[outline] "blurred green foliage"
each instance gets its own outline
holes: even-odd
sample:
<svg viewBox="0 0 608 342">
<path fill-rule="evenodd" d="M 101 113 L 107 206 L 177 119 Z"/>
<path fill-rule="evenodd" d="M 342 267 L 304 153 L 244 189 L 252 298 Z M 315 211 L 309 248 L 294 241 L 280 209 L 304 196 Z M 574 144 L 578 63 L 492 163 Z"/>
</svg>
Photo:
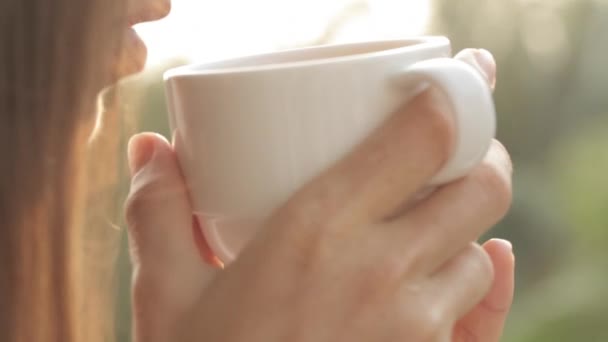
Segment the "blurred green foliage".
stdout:
<svg viewBox="0 0 608 342">
<path fill-rule="evenodd" d="M 517 260 L 517 282 L 516 301 L 503 341 L 521 342 L 534 341 L 608 341 L 608 331 L 604 323 L 608 314 L 608 182 L 605 177 L 608 171 L 608 98 L 607 94 L 608 70 L 603 64 L 608 58 L 608 46 L 604 38 L 608 31 L 608 2 L 588 0 L 522 0 L 518 1 L 440 0 L 437 5 L 430 33 L 449 35 L 457 50 L 466 47 L 484 47 L 493 52 L 498 63 L 498 84 L 495 97 L 499 114 L 499 137 L 511 151 L 515 166 L 515 201 L 509 216 L 489 234 L 507 237 L 514 242 Z"/>
<path fill-rule="evenodd" d="M 508 324 L 504 342 L 608 341 L 608 329 L 605 323 L 608 312 L 608 182 L 605 178 L 608 170 L 608 69 L 605 64 L 608 59 L 608 1 L 594 0 L 436 0 L 428 33 L 446 35 L 452 40 L 455 51 L 467 47 L 483 47 L 493 52 L 498 62 L 498 84 L 495 97 L 499 114 L 499 137 L 511 152 L 515 166 L 515 198 L 512 211 L 487 237 L 499 236 L 513 240 L 517 261 L 517 289 L 515 306 Z M 160 70 L 151 70 L 148 75 L 134 82 L 143 100 L 139 112 L 144 113 L 137 129 L 157 131 L 169 136 Z M 118 327 L 119 341 L 127 341 L 129 334 L 128 282 L 129 268 L 125 251 L 119 261 L 120 279 Z M 184 62 L 176 61 L 166 65 L 164 69 Z M 358 6 L 355 15 L 360 15 L 365 7 Z M 342 12 L 339 23 L 349 16 Z"/>
</svg>

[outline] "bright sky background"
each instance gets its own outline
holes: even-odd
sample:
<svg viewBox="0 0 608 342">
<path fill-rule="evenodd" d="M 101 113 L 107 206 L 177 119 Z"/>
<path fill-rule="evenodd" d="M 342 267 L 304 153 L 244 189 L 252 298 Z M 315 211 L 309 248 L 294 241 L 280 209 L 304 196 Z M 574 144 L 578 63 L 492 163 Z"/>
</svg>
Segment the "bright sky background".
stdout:
<svg viewBox="0 0 608 342">
<path fill-rule="evenodd" d="M 424 33 L 430 13 L 430 0 L 369 0 L 365 1 L 349 0 L 173 0 L 173 11 L 167 18 L 157 22 L 138 25 L 136 29 L 148 45 L 149 53 L 148 65 L 156 65 L 170 58 L 183 57 L 198 62 L 280 49 L 310 43 L 324 32 L 327 24 L 345 8 L 354 3 L 367 3 L 369 10 L 350 19 L 341 29 L 336 40 L 341 41 L 416 35 Z"/>
</svg>

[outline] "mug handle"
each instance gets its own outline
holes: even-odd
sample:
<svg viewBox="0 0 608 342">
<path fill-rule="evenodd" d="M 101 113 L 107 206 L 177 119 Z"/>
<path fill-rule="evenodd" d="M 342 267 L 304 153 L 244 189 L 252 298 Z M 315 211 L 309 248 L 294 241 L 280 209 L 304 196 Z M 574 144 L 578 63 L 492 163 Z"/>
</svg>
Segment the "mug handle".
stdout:
<svg viewBox="0 0 608 342">
<path fill-rule="evenodd" d="M 443 167 L 430 182 L 429 186 L 435 186 L 447 183 L 464 176 L 483 159 L 489 148 L 496 132 L 496 113 L 491 90 L 487 82 L 480 73 L 467 63 L 451 58 L 436 58 L 415 63 L 409 66 L 399 73 L 397 80 L 399 85 L 419 89 L 421 85 L 429 85 L 434 86 L 442 90 L 446 96 L 453 112 L 456 129 L 455 143 L 452 155 Z"/>
</svg>

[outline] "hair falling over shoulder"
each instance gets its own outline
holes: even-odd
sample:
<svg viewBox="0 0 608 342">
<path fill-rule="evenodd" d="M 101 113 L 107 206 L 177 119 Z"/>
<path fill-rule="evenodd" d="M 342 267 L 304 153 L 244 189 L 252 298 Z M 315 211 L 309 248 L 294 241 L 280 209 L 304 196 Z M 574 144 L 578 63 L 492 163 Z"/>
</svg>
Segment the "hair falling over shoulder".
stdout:
<svg viewBox="0 0 608 342">
<path fill-rule="evenodd" d="M 94 121 L 97 94 L 108 77 L 109 64 L 119 47 L 120 33 L 117 29 L 124 18 L 124 0 L 2 0 L 0 4 L 0 341 L 15 342 L 43 341 L 47 342 L 106 341 L 110 335 L 101 331 L 102 323 L 95 321 L 107 307 L 90 307 L 86 304 L 99 302 L 84 297 L 96 296 L 90 291 L 84 292 L 87 285 L 83 264 L 83 194 L 85 190 L 83 163 L 88 125 Z"/>
</svg>

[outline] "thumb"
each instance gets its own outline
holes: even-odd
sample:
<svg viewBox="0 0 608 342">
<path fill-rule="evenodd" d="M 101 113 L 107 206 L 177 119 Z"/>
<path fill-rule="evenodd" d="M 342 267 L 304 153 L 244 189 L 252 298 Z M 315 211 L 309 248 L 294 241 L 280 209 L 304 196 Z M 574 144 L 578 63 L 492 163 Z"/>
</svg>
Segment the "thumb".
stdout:
<svg viewBox="0 0 608 342">
<path fill-rule="evenodd" d="M 149 133 L 143 133 L 133 137 L 129 143 L 129 164 L 132 175 L 131 190 L 126 203 L 126 216 L 129 234 L 130 250 L 133 266 L 133 304 L 135 324 L 135 332 L 138 340 L 147 341 L 162 340 L 161 336 L 169 332 L 168 324 L 188 310 L 191 305 L 196 302 L 202 291 L 215 274 L 216 269 L 204 262 L 196 242 L 200 234 L 193 224 L 191 207 L 186 187 L 172 147 L 162 136 Z"/>
</svg>

